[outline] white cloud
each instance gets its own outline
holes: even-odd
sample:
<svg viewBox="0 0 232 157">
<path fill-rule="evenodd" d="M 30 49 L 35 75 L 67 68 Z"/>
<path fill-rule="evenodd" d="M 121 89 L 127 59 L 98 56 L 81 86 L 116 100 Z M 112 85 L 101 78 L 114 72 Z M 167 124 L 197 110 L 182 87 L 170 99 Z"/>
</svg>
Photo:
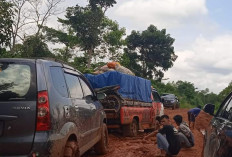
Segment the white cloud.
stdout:
<svg viewBox="0 0 232 157">
<path fill-rule="evenodd" d="M 153 24 L 159 27 L 171 28 L 176 27 L 186 22 L 186 20 L 190 19 L 191 17 L 191 21 L 194 22 L 193 18 L 199 18 L 199 15 L 206 15 L 208 11 L 205 5 L 205 0 L 131 0 L 122 2 L 121 0 L 120 2 L 120 6 L 116 7 L 115 13 L 114 11 L 115 16 L 123 17 L 132 22 L 135 24 L 142 26 L 146 26 L 152 23 Z"/>
<path fill-rule="evenodd" d="M 232 79 L 232 72 L 231 68 L 232 60 L 232 34 L 227 35 L 222 35 L 210 40 L 205 38 L 201 36 L 196 39 L 192 46 L 191 50 L 179 51 L 175 52 L 179 56 L 177 60 L 174 64 L 174 67 L 169 70 L 166 74 L 165 72 L 165 77 L 170 78 L 171 82 L 172 80 L 176 81 L 179 80 L 188 81 L 194 83 L 198 89 L 202 89 L 209 88 L 213 92 L 218 93 L 226 87 L 227 87 L 229 83 Z"/>
</svg>

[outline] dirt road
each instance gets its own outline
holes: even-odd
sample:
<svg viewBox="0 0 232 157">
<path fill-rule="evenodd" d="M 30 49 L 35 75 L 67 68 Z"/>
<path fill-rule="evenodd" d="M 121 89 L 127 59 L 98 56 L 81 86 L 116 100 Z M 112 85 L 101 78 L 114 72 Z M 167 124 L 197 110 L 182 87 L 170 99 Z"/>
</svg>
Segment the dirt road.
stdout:
<svg viewBox="0 0 232 157">
<path fill-rule="evenodd" d="M 109 136 L 109 151 L 107 155 L 102 156 L 98 156 L 94 154 L 95 153 L 90 151 L 85 154 L 84 157 L 155 157 L 158 151 L 157 146 L 155 143 L 155 138 L 151 138 L 145 143 L 142 142 L 142 138 L 147 134 L 142 132 L 141 132 L 138 137 L 134 138 L 124 137 L 118 133 L 110 133 Z M 203 136 L 200 130 L 202 130 L 206 128 L 212 117 L 202 111 L 199 115 L 196 120 L 195 128 L 196 129 L 192 130 L 195 138 L 195 146 L 191 148 L 185 149 L 181 149 L 180 154 L 179 152 L 178 157 L 201 157 L 201 155 L 203 147 Z M 175 124 L 172 118 L 177 114 L 182 115 L 185 121 L 187 122 L 187 109 L 179 109 L 173 110 L 169 109 L 165 109 L 165 114 L 169 115 L 172 123 L 175 127 L 174 123 Z"/>
</svg>

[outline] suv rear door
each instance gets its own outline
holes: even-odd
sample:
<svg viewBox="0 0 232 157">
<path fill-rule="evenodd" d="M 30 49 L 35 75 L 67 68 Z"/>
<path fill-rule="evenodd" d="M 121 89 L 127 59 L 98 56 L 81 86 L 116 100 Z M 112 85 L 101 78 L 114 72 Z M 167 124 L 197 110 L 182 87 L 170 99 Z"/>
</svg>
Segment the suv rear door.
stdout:
<svg viewBox="0 0 232 157">
<path fill-rule="evenodd" d="M 0 155 L 12 155 L 10 154 L 19 155 L 28 154 L 31 149 L 34 137 L 36 122 L 36 69 L 35 60 L 24 60 L 16 59 L 18 60 L 10 59 L 0 59 L 0 122 Z"/>
</svg>

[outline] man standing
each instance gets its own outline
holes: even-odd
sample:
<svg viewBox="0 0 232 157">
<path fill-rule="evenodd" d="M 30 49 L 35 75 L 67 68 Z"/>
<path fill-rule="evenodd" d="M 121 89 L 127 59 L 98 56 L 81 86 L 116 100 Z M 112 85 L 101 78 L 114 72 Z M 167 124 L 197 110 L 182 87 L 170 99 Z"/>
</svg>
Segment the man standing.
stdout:
<svg viewBox="0 0 232 157">
<path fill-rule="evenodd" d="M 196 108 L 190 109 L 187 114 L 188 114 L 189 127 L 191 128 L 191 124 L 192 122 L 193 126 L 192 128 L 194 129 L 195 123 L 195 119 L 199 114 L 201 110 L 201 106 L 199 106 Z"/>
<path fill-rule="evenodd" d="M 156 135 L 157 141 L 157 145 L 160 150 L 160 154 L 156 155 L 158 156 L 173 155 L 177 155 L 179 152 L 181 148 L 180 142 L 177 134 L 174 133 L 177 131 L 171 124 L 169 118 L 169 116 L 165 115 L 164 115 L 160 117 L 161 125 L 164 127 L 160 129 L 156 131 L 155 131 L 148 135 L 144 137 L 144 141 L 145 140 L 149 137 L 154 136 Z"/>
</svg>

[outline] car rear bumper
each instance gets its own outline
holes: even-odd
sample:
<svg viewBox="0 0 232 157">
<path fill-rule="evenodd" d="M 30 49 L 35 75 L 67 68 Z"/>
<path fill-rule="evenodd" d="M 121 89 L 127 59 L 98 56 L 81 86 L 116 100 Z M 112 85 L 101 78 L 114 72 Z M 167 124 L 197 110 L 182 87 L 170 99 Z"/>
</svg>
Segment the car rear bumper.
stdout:
<svg viewBox="0 0 232 157">
<path fill-rule="evenodd" d="M 51 147 L 51 143 L 52 142 L 48 141 L 48 132 L 36 132 L 35 135 L 34 143 L 33 146 L 32 151 L 30 155 L 31 157 L 33 153 L 34 153 L 36 157 L 39 156 L 41 156 L 46 157 L 50 155 L 49 149 L 50 151 Z"/>
<path fill-rule="evenodd" d="M 49 135 L 49 132 L 37 132 L 35 136 L 34 145 L 33 143 L 32 153 L 39 157 L 57 157 L 62 156 L 64 147 L 65 147 L 66 141 L 67 140 L 65 136 L 63 136 L 60 134 L 55 134 Z"/>
<path fill-rule="evenodd" d="M 48 132 L 36 132 L 35 135 L 33 146 L 31 151 L 29 154 L 21 155 L 5 156 L 4 154 L 4 157 L 55 157 L 62 156 L 61 154 L 63 150 L 62 149 L 63 145 L 65 145 L 65 139 L 60 137 L 63 137 L 61 136 L 57 136 L 57 138 L 51 139 Z"/>
</svg>

